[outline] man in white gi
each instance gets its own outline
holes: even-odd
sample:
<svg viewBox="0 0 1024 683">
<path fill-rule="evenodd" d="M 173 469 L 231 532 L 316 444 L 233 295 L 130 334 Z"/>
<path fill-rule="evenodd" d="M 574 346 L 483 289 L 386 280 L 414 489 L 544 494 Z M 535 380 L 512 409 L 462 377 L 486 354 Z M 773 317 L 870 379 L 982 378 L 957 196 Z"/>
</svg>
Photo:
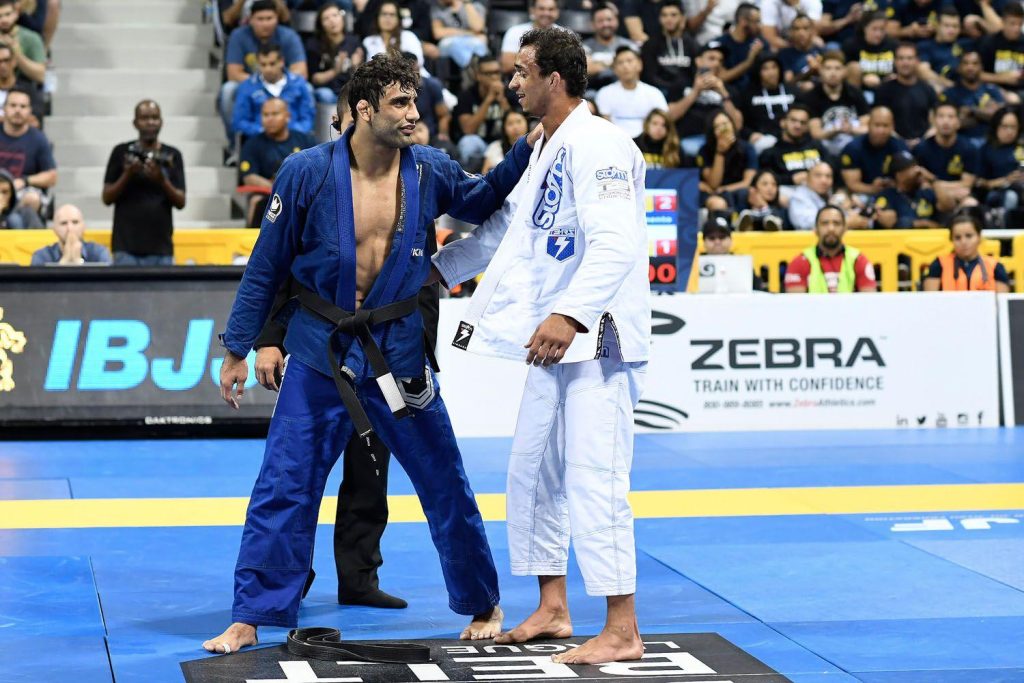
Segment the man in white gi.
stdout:
<svg viewBox="0 0 1024 683">
<path fill-rule="evenodd" d="M 645 165 L 641 153 L 625 133 L 604 119 L 592 115 L 581 99 L 586 86 L 586 57 L 577 35 L 557 28 L 531 30 L 522 39 L 511 84 L 526 112 L 542 119 L 545 137 L 532 154 L 530 166 L 501 209 L 468 237 L 445 247 L 434 259 L 434 278 L 451 287 L 487 270 L 452 344 L 461 349 L 531 363 L 521 406 L 509 465 L 507 514 L 512 574 L 539 576 L 541 605 L 521 625 L 495 639 L 499 644 L 573 635 L 566 597 L 567 554 L 571 535 L 588 594 L 607 596 L 608 618 L 600 635 L 553 659 L 565 663 L 593 663 L 640 658 L 643 652 L 634 605 L 636 574 L 632 512 L 627 499 L 633 444 L 633 411 L 641 391 L 649 353 L 651 324 L 644 200 Z"/>
</svg>

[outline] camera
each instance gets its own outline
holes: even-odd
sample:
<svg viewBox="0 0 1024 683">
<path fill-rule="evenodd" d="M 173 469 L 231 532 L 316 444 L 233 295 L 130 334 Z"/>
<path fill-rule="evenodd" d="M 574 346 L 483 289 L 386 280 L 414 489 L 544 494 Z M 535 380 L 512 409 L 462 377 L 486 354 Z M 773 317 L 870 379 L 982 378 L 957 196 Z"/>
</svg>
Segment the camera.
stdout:
<svg viewBox="0 0 1024 683">
<path fill-rule="evenodd" d="M 149 150 L 143 149 L 139 142 L 134 142 L 128 148 L 125 153 L 125 162 L 139 161 L 141 163 L 151 160 L 163 167 L 170 167 L 172 159 L 171 154 L 165 149 Z"/>
</svg>

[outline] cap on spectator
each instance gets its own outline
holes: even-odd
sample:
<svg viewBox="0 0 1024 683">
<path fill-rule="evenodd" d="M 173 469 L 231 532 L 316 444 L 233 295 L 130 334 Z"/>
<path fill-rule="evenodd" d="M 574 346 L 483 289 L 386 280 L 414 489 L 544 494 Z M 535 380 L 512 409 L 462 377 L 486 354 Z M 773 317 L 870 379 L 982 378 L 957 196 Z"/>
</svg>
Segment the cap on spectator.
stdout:
<svg viewBox="0 0 1024 683">
<path fill-rule="evenodd" d="M 896 154 L 892 159 L 890 167 L 891 172 L 895 174 L 913 167 L 917 165 L 917 162 L 911 153 L 904 151 Z"/>
<path fill-rule="evenodd" d="M 713 235 L 718 235 L 731 236 L 732 229 L 730 213 L 726 211 L 710 211 L 703 227 L 703 235 L 706 237 Z"/>
<path fill-rule="evenodd" d="M 699 54 L 703 54 L 710 51 L 717 51 L 725 55 L 725 50 L 721 42 L 717 40 L 710 40 L 707 44 L 703 46 L 699 52 Z"/>
</svg>

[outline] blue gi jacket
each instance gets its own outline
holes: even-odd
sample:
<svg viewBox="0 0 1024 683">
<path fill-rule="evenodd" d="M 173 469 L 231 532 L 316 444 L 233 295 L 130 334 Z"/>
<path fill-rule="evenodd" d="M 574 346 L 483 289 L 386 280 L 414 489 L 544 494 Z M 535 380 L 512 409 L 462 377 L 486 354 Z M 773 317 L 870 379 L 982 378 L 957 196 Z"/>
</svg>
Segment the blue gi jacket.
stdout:
<svg viewBox="0 0 1024 683">
<path fill-rule="evenodd" d="M 338 141 L 320 145 L 289 156 L 278 171 L 260 232 L 238 290 L 222 342 L 227 349 L 240 356 L 246 356 L 267 319 L 277 291 L 290 272 L 300 284 L 347 311 L 355 310 L 355 233 L 352 213 L 349 139 L 354 129 L 350 127 Z M 443 213 L 479 225 L 500 207 L 528 165 L 531 151 L 523 138 L 518 141 L 504 162 L 483 177 L 469 175 L 441 150 L 417 145 L 402 150 L 400 172 L 404 191 L 403 224 L 396 228 L 391 251 L 362 306 L 374 308 L 415 296 L 430 273 L 430 260 L 426 242 L 428 224 Z M 377 326 L 372 332 L 395 377 L 419 377 L 424 371 L 423 325 L 419 310 L 409 316 Z M 331 372 L 325 349 L 331 326 L 300 307 L 289 322 L 285 345 L 294 358 L 330 376 Z M 368 377 L 369 367 L 361 348 L 349 335 L 338 334 L 334 342 L 337 353 L 359 382 Z"/>
</svg>

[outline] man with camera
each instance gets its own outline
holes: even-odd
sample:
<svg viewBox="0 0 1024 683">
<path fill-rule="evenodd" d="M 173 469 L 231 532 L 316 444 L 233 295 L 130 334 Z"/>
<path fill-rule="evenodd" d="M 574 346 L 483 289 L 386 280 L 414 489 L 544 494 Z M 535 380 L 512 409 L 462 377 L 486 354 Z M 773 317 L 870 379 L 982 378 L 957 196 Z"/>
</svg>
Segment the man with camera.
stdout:
<svg viewBox="0 0 1024 683">
<path fill-rule="evenodd" d="M 154 100 L 144 100 L 135 107 L 134 125 L 139 133 L 138 140 L 115 145 L 108 162 L 102 195 L 103 204 L 114 205 L 112 240 L 115 265 L 173 266 L 173 227 L 172 208 L 182 209 L 185 205 L 185 183 L 182 156 L 178 149 L 158 141 L 163 122 L 160 109 Z"/>
</svg>

